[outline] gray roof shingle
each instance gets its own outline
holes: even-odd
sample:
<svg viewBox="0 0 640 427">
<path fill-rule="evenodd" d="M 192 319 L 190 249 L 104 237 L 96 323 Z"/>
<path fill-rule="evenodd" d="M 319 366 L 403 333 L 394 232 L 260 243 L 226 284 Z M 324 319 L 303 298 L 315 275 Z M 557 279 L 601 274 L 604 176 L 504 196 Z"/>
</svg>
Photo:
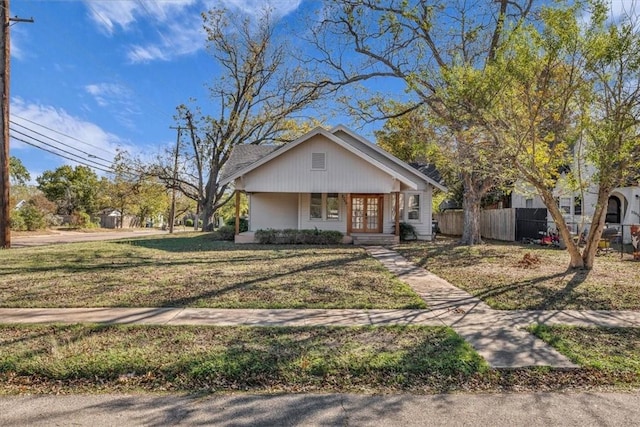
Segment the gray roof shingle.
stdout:
<svg viewBox="0 0 640 427">
<path fill-rule="evenodd" d="M 220 180 L 223 180 L 232 175 L 236 172 L 248 166 L 266 156 L 282 146 L 275 145 L 264 145 L 242 144 L 234 147 L 229 158 L 223 167 L 221 173 Z"/>
</svg>

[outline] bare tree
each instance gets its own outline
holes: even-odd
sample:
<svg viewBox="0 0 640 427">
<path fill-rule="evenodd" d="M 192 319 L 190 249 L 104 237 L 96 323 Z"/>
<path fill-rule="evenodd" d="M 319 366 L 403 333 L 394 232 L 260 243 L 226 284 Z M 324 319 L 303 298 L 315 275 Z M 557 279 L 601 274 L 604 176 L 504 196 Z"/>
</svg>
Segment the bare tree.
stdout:
<svg viewBox="0 0 640 427">
<path fill-rule="evenodd" d="M 289 131 L 293 123 L 327 91 L 329 87 L 326 81 L 318 80 L 295 61 L 287 44 L 275 37 L 271 13 L 266 9 L 257 23 L 224 10 L 214 9 L 203 14 L 209 52 L 220 70 L 209 89 L 216 111 L 211 114 L 202 114 L 199 110 L 182 105 L 178 109 L 178 120 L 187 137 L 188 143 L 179 144 L 179 175 L 174 179 L 174 157 L 171 152 L 155 165 L 153 173 L 161 178 L 168 187 L 177 189 L 197 202 L 205 225 L 210 223 L 216 210 L 228 200 L 227 185 L 219 185 L 220 172 L 228 160 L 233 147 L 240 144 L 258 144 L 286 142 L 291 135 Z"/>
<path fill-rule="evenodd" d="M 385 95 L 374 95 L 356 102 L 350 98 L 350 107 L 362 119 L 368 121 L 398 116 L 423 106 L 427 107 L 448 142 L 444 146 L 464 186 L 464 227 L 462 244 L 480 244 L 479 213 L 482 196 L 497 184 L 502 173 L 501 166 L 509 164 L 498 160 L 500 152 L 497 140 L 489 133 L 478 131 L 482 124 L 478 114 L 486 102 L 491 102 L 493 91 L 499 90 L 499 85 L 483 85 L 478 77 L 472 75 L 475 85 L 467 85 L 468 72 L 481 73 L 494 60 L 502 43 L 531 13 L 533 0 L 470 1 L 466 0 L 394 0 L 382 2 L 378 0 L 331 0 L 311 40 L 319 52 L 318 63 L 333 70 L 331 84 L 340 85 L 359 83 L 376 84 L 382 79 L 396 79 L 403 83 L 411 97 L 406 110 L 389 113 L 385 106 Z"/>
</svg>

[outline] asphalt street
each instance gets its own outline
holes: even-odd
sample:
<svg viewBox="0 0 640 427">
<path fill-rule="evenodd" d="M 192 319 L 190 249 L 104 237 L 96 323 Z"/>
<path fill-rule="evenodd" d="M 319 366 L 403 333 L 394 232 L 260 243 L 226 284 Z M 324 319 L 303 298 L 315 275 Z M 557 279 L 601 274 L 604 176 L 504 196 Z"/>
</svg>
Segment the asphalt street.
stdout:
<svg viewBox="0 0 640 427">
<path fill-rule="evenodd" d="M 223 426 L 472 426 L 640 426 L 640 393 L 511 393 L 507 394 L 453 394 L 420 396 L 412 395 L 303 394 L 269 395 L 241 394 L 219 396 L 149 395 L 7 396 L 0 398 L 0 426 L 66 426 L 73 425 L 99 427 L 106 426 L 165 426 L 169 425 L 192 426 L 210 425 Z"/>
</svg>

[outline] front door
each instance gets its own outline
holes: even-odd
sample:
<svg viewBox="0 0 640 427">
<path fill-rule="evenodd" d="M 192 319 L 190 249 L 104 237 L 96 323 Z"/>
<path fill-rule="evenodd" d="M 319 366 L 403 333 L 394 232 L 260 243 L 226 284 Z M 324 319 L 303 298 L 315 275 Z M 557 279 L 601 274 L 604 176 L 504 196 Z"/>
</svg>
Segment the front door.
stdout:
<svg viewBox="0 0 640 427">
<path fill-rule="evenodd" d="M 352 195 L 351 200 L 351 220 L 352 232 L 359 233 L 382 233 L 382 228 L 383 196 L 377 195 Z"/>
</svg>

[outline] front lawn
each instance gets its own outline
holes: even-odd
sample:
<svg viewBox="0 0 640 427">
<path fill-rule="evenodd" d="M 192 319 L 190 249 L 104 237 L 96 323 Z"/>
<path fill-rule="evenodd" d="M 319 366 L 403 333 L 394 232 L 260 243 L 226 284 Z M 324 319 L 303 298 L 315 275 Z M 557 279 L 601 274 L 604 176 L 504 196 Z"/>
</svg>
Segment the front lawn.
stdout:
<svg viewBox="0 0 640 427">
<path fill-rule="evenodd" d="M 196 234 L 141 238 L 117 241 L 66 244 L 0 251 L 0 307 L 168 307 L 257 308 L 426 308 L 425 303 L 406 285 L 396 279 L 360 247 L 234 245 L 230 243 L 213 241 L 207 234 Z"/>
<path fill-rule="evenodd" d="M 606 372 L 626 372 L 640 379 L 640 328 L 620 328 L 557 326 L 536 325 L 530 328 L 531 332 L 553 346 L 576 363 L 582 366 Z"/>
<path fill-rule="evenodd" d="M 271 392 L 348 391 L 373 392 L 409 390 L 433 393 L 463 388 L 467 381 L 480 375 L 488 369 L 483 359 L 451 329 L 443 327 L 310 327 L 288 328 L 128 326 L 72 325 L 56 325 L 8 326 L 0 326 L 0 393 L 107 392 L 140 390 L 155 391 L 224 392 L 235 391 Z"/>
<path fill-rule="evenodd" d="M 568 271 L 569 257 L 566 251 L 538 246 L 493 241 L 471 247 L 456 245 L 453 239 L 440 237 L 435 243 L 411 243 L 399 245 L 395 249 L 407 258 L 460 288 L 482 299 L 494 308 L 503 310 L 526 309 L 558 310 L 563 309 L 590 310 L 640 310 L 640 262 L 632 261 L 628 256 L 621 260 L 617 253 L 597 257 L 594 268 L 590 271 Z"/>
<path fill-rule="evenodd" d="M 287 393 L 310 392 L 409 393 L 422 394 L 479 391 L 499 392 L 581 390 L 637 390 L 640 386 L 637 349 L 640 345 L 639 330 L 604 330 L 596 333 L 600 355 L 590 355 L 590 343 L 595 332 L 588 328 L 540 328 L 534 331 L 567 354 L 584 354 L 572 358 L 583 366 L 577 369 L 490 369 L 482 358 L 450 328 L 418 326 L 366 327 L 218 327 L 115 325 L 0 325 L 0 394 L 155 392 L 226 393 L 230 392 Z"/>
</svg>

